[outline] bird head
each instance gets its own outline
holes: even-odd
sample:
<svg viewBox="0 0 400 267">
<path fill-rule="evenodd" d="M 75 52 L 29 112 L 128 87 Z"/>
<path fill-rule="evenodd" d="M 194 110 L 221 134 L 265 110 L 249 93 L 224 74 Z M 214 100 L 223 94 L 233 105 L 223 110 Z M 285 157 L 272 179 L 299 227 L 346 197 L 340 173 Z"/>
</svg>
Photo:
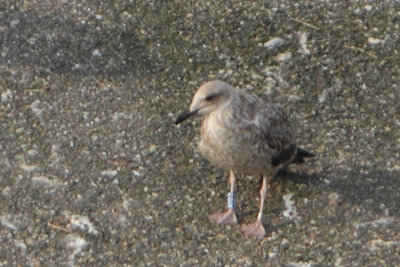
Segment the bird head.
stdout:
<svg viewBox="0 0 400 267">
<path fill-rule="evenodd" d="M 216 80 L 216 81 L 207 82 L 199 88 L 194 96 L 190 106 L 189 110 L 184 111 L 178 116 L 176 120 L 176 124 L 180 123 L 196 114 L 205 115 L 215 110 L 225 103 L 230 100 L 232 92 L 234 90 L 232 86 L 225 82 Z"/>
</svg>

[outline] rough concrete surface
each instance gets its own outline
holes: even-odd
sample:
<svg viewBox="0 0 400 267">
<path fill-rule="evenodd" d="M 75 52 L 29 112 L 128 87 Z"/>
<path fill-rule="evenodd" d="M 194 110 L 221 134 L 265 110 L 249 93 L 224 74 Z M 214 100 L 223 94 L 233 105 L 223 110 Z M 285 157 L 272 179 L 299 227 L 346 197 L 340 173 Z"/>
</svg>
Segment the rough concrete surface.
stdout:
<svg viewBox="0 0 400 267">
<path fill-rule="evenodd" d="M 257 266 L 400 266 L 400 2 L 395 0 L 347 1 L 280 1 L 131 1 L 1 0 L 0 8 L 0 266 Z M 300 145 L 316 153 L 317 157 L 300 166 L 292 166 L 275 179 L 268 194 L 263 223 L 267 231 L 265 239 L 247 239 L 238 227 L 211 225 L 206 215 L 225 209 L 228 173 L 200 157 L 196 148 L 200 119 L 176 127 L 173 123 L 176 115 L 185 108 L 199 85 L 217 77 L 247 92 L 283 105 L 298 128 L 297 140 Z M 253 222 L 258 206 L 259 177 L 241 177 L 237 190 L 238 216 L 241 223 Z"/>
</svg>

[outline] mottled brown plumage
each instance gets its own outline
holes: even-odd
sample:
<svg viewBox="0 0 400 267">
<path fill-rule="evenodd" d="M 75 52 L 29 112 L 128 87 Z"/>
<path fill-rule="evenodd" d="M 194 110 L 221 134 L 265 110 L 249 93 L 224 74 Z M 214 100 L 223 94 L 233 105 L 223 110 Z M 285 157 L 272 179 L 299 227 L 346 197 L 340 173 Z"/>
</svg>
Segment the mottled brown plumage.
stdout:
<svg viewBox="0 0 400 267">
<path fill-rule="evenodd" d="M 286 113 L 283 108 L 276 104 L 264 102 L 255 97 L 238 90 L 227 83 L 220 81 L 211 81 L 201 86 L 196 93 L 190 106 L 190 110 L 178 115 L 177 124 L 193 115 L 198 114 L 204 115 L 201 127 L 201 140 L 199 144 L 200 153 L 212 163 L 230 170 L 231 195 L 233 195 L 236 182 L 235 173 L 254 175 L 260 173 L 263 177 L 263 185 L 261 191 L 261 199 L 260 210 L 257 222 L 243 227 L 242 229 L 247 235 L 262 236 L 266 233 L 261 223 L 263 204 L 269 181 L 281 167 L 289 164 L 296 158 L 297 149 L 294 134 Z M 236 218 L 232 207 L 226 213 L 211 215 L 210 220 L 219 223 L 236 223 Z M 309 152 L 301 156 L 314 156 Z"/>
<path fill-rule="evenodd" d="M 269 176 L 273 176 L 279 167 L 284 164 L 289 163 L 293 158 L 295 154 L 295 149 L 292 149 L 290 154 L 276 166 L 272 166 L 272 157 L 279 158 L 280 153 L 286 149 L 295 145 L 295 142 L 292 130 L 289 124 L 287 115 L 281 107 L 275 104 L 262 102 L 253 96 L 247 95 L 240 91 L 236 90 L 228 84 L 216 81 L 203 85 L 207 88 L 217 85 L 223 88 L 225 94 L 230 96 L 214 110 L 204 116 L 203 122 L 201 128 L 201 140 L 199 144 L 199 149 L 201 154 L 215 164 L 244 174 L 260 174 Z"/>
</svg>

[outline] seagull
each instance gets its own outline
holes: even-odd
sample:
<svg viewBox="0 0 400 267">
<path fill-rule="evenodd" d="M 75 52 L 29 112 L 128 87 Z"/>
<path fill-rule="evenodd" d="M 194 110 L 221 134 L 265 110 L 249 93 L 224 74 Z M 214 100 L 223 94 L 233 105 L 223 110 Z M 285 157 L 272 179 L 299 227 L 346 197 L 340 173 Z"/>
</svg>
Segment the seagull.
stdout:
<svg viewBox="0 0 400 267">
<path fill-rule="evenodd" d="M 237 218 L 235 212 L 235 193 L 236 177 L 241 174 L 248 175 L 262 175 L 262 184 L 260 192 L 260 202 L 257 220 L 253 223 L 241 226 L 241 230 L 248 236 L 263 237 L 266 232 L 262 224 L 264 204 L 270 181 L 280 169 L 292 163 L 303 163 L 305 157 L 312 157 L 316 155 L 296 146 L 294 134 L 287 115 L 283 108 L 276 104 L 265 102 L 253 96 L 236 89 L 231 85 L 222 81 L 216 80 L 205 83 L 199 88 L 194 96 L 189 109 L 182 112 L 176 119 L 176 125 L 195 115 L 202 115 L 203 119 L 201 127 L 201 140 L 198 145 L 200 153 L 213 164 L 230 170 L 228 181 L 230 191 L 227 196 L 228 208 L 225 212 L 212 214 L 209 218 L 211 222 L 219 224 L 237 224 Z"/>
</svg>

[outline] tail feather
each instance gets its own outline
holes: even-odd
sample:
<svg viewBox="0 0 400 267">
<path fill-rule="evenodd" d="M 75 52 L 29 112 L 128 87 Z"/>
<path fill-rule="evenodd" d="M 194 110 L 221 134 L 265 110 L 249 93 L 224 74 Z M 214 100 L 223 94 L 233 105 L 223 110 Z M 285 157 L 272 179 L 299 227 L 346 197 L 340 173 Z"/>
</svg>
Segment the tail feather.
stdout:
<svg viewBox="0 0 400 267">
<path fill-rule="evenodd" d="M 304 158 L 309 157 L 315 157 L 315 154 L 312 153 L 308 151 L 298 147 L 297 148 L 296 154 L 292 162 L 293 163 L 305 163 Z"/>
</svg>

